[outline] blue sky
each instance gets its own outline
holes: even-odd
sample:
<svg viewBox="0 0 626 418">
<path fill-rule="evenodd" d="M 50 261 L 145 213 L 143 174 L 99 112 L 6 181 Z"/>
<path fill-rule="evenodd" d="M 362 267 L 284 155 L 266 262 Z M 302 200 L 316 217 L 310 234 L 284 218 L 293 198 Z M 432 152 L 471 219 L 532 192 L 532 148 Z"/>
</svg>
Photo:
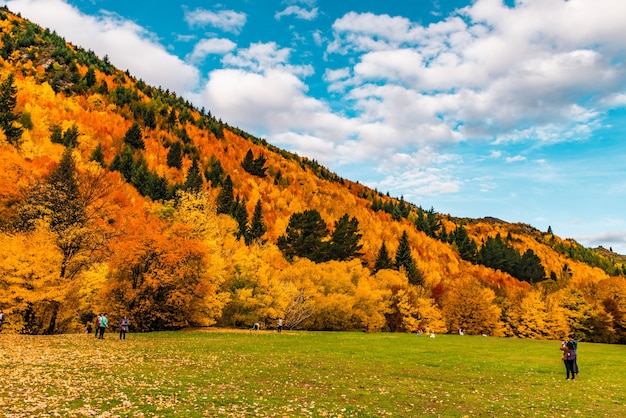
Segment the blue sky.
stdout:
<svg viewBox="0 0 626 418">
<path fill-rule="evenodd" d="M 589 247 L 601 245 L 626 255 L 626 49 L 626 0 L 412 0 L 408 1 L 246 0 L 202 1 L 0 0 L 1 4 L 44 27 L 52 29 L 71 43 L 93 51 L 152 85 L 172 91 L 227 122 L 280 147 L 314 159 L 340 175 L 436 211 L 462 217 L 494 216 L 509 222 L 526 222 L 544 231 L 550 226 L 558 236 L 575 239 Z"/>
</svg>

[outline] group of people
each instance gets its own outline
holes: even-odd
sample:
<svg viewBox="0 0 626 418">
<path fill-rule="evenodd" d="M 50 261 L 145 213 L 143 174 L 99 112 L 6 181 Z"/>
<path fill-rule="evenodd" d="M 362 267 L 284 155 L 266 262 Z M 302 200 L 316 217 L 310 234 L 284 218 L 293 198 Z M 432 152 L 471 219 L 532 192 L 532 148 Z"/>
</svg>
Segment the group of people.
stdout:
<svg viewBox="0 0 626 418">
<path fill-rule="evenodd" d="M 279 318 L 277 324 L 277 331 L 278 333 L 282 332 L 283 326 L 283 319 L 281 318 Z M 250 329 L 252 331 L 256 331 L 260 330 L 260 323 L 256 322 L 257 323 L 254 323 Z"/>
<path fill-rule="evenodd" d="M 95 338 L 98 339 L 104 339 L 104 334 L 107 327 L 109 323 L 106 312 L 98 315 L 96 319 Z M 119 340 L 126 339 L 126 334 L 129 330 L 130 323 L 127 316 L 123 316 L 120 322 L 119 335 Z M 90 333 L 90 327 L 86 328 L 86 333 Z"/>
<path fill-rule="evenodd" d="M 564 363 L 566 371 L 566 380 L 575 380 L 577 373 L 578 375 L 577 353 L 578 343 L 574 335 L 570 335 L 568 340 L 563 340 L 559 349 L 563 352 L 562 359 Z"/>
</svg>

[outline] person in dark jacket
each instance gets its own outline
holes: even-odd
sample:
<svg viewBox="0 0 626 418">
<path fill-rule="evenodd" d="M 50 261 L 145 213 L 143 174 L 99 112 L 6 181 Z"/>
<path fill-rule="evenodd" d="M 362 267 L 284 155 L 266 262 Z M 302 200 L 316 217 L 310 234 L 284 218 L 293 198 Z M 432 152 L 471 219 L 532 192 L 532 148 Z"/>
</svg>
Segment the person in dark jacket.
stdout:
<svg viewBox="0 0 626 418">
<path fill-rule="evenodd" d="M 574 366 L 576 363 L 576 354 L 575 350 L 571 349 L 571 345 L 569 341 L 563 340 L 559 349 L 563 352 L 562 359 L 564 363 L 566 371 L 566 380 L 574 380 L 576 375 L 574 371 Z"/>
<path fill-rule="evenodd" d="M 126 334 L 129 330 L 129 321 L 127 317 L 123 316 L 120 323 L 120 330 L 119 339 L 126 339 Z"/>
</svg>

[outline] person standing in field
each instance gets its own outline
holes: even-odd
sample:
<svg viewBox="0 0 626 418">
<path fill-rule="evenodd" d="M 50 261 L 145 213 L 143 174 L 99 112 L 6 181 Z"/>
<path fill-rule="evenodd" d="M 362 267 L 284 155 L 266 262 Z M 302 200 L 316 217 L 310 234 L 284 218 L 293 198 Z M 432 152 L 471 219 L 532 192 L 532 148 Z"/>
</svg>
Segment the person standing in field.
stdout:
<svg viewBox="0 0 626 418">
<path fill-rule="evenodd" d="M 106 316 L 106 313 L 105 313 L 100 316 L 99 330 L 99 339 L 104 339 L 104 334 L 105 330 L 108 326 L 108 320 Z"/>
<path fill-rule="evenodd" d="M 278 333 L 281 333 L 283 326 L 283 319 L 281 318 L 279 318 L 278 321 L 277 329 Z"/>
<path fill-rule="evenodd" d="M 98 314 L 96 320 L 94 331 L 95 335 L 96 340 L 97 339 L 99 338 L 100 324 L 102 314 Z"/>
<path fill-rule="evenodd" d="M 129 330 L 129 321 L 126 316 L 123 316 L 123 317 L 120 323 L 120 332 L 119 336 L 120 340 L 123 339 L 125 340 L 126 336 L 126 334 Z"/>
<path fill-rule="evenodd" d="M 2 330 L 2 328 L 6 318 L 6 316 L 3 311 L 4 310 L 0 309 L 0 333 Z"/>
<path fill-rule="evenodd" d="M 560 349 L 563 352 L 562 359 L 564 363 L 566 371 L 566 380 L 570 380 L 571 375 L 571 380 L 575 380 L 574 365 L 576 361 L 576 352 L 570 348 L 571 346 L 568 341 L 564 340 L 561 344 Z"/>
<path fill-rule="evenodd" d="M 576 375 L 578 374 L 579 370 L 578 371 L 577 358 L 577 354 L 578 342 L 575 338 L 574 334 L 571 334 L 567 343 L 569 349 L 573 351 L 574 353 L 574 357 L 573 355 L 574 360 L 572 368 L 572 372 Z"/>
</svg>

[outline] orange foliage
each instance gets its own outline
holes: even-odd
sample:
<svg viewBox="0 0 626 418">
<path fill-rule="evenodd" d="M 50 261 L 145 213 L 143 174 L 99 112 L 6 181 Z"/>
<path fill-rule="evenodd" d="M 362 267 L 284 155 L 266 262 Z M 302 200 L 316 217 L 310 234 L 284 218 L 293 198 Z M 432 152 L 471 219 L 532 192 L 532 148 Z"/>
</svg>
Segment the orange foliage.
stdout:
<svg viewBox="0 0 626 418">
<path fill-rule="evenodd" d="M 299 301 L 301 313 L 309 309 L 315 312 L 300 324 L 315 329 L 357 329 L 369 324 L 372 329 L 390 329 L 385 317 L 393 311 L 405 330 L 414 330 L 419 316 L 429 314 L 430 326 L 439 330 L 445 321 L 451 332 L 458 326 L 495 335 L 503 333 L 494 296 L 506 301 L 526 301 L 529 306 L 542 307 L 548 300 L 538 301 L 531 285 L 502 272 L 463 261 L 453 246 L 420 233 L 410 220 L 393 221 L 388 213 L 372 210 L 368 196 L 391 200 L 357 183 L 324 180 L 295 155 L 287 158 L 262 144 L 239 135 L 225 127 L 223 140 L 190 122 L 178 123 L 177 129 L 184 129 L 198 155 L 201 172 L 213 155 L 233 181 L 235 194 L 246 201 L 249 215 L 260 200 L 267 229 L 263 242 L 247 247 L 233 236 L 237 223 L 226 215 L 215 215 L 213 207 L 216 194 L 205 181 L 202 194 L 179 196 L 178 207 L 172 202 L 151 202 L 145 199 L 116 172 L 104 171 L 101 222 L 114 237 L 107 247 L 108 253 L 81 274 L 83 290 L 54 299 L 64 303 L 80 300 L 82 312 L 107 311 L 135 315 L 130 319 L 146 329 L 169 328 L 216 323 L 243 326 L 261 319 L 270 323 Z M 88 178 L 95 168 L 88 157 L 101 144 L 106 165 L 122 150 L 124 135 L 134 121 L 129 105 L 117 106 L 106 93 L 87 92 L 71 96 L 55 93 L 48 83 L 37 80 L 45 74 L 43 68 L 16 71 L 23 65 L 13 55 L 0 66 L 2 80 L 10 72 L 16 73 L 17 101 L 16 111 L 30 113 L 33 126 L 25 132 L 20 150 L 0 141 L 0 221 L 13 218 L 12 204 L 50 171 L 63 152 L 63 146 L 50 141 L 51 130 L 57 125 L 63 129 L 76 125 L 80 134 L 76 153 L 77 170 Z M 315 208 L 330 228 L 344 214 L 358 219 L 363 255 L 361 260 L 315 264 L 303 259 L 287 264 L 274 243 L 285 233 L 291 214 Z M 483 221 L 466 224 L 468 235 L 478 243 L 495 234 L 514 236 L 514 246 L 521 254 L 530 248 L 539 257 L 548 275 L 553 271 L 558 277 L 566 264 L 570 275 L 542 288 L 553 293 L 565 287 L 596 286 L 600 295 L 619 285 L 600 270 L 572 260 L 543 244 L 535 232 L 522 225 Z M 168 145 L 180 140 L 173 130 L 164 129 L 163 115 L 157 111 L 157 129 L 142 129 L 146 150 L 140 151 L 150 171 L 166 178 L 169 185 L 183 182 L 192 163 L 191 154 L 184 154 L 181 170 L 167 166 Z M 383 242 L 393 256 L 403 231 L 407 231 L 412 254 L 423 277 L 423 287 L 411 286 L 400 272 L 385 271 L 370 273 Z M 107 75 L 96 69 L 96 80 L 112 89 L 121 86 L 136 91 L 142 105 L 168 113 L 175 108 L 167 99 L 150 97 L 135 89 L 135 80 L 119 71 Z M 485 326 L 464 323 L 466 313 L 450 307 L 460 295 L 466 295 L 483 314 Z M 267 177 L 253 177 L 240 166 L 247 151 L 266 157 Z M 25 237 L 2 233 L 0 239 L 10 249 L 23 249 Z M 448 233 L 461 223 L 447 215 L 440 218 Z M 199 110 L 189 108 L 188 112 L 195 121 L 201 118 Z M 10 256 L 4 256 L 0 268 L 8 269 Z M 0 26 L 3 32 L 12 27 L 5 20 Z M 79 74 L 84 75 L 89 68 L 79 64 Z M 48 290 L 35 290 L 41 300 Z M 536 337 L 535 330 L 525 330 L 527 336 Z M 23 279 L 12 275 L 11 284 Z M 20 274 L 28 263 L 22 259 Z M 599 308 L 602 297 L 592 302 Z M 510 329 L 511 336 L 523 331 Z M 13 304 L 6 309 L 23 309 Z M 280 183 L 274 176 L 280 171 Z"/>
</svg>

